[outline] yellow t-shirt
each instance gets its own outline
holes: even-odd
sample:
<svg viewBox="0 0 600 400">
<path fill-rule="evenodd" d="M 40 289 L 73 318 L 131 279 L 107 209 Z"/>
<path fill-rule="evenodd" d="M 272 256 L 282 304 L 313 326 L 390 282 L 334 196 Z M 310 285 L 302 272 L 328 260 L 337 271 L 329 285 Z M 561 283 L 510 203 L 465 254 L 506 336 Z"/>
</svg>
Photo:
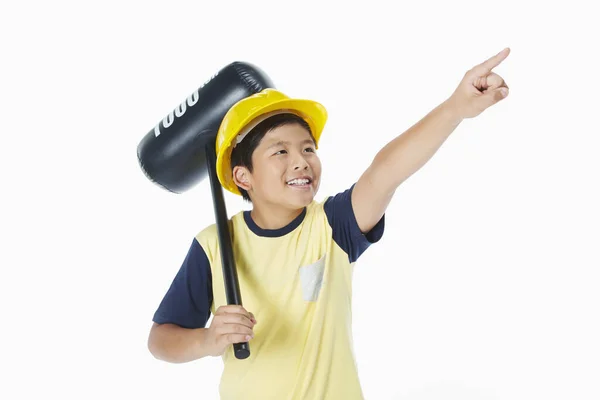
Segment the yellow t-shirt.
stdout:
<svg viewBox="0 0 600 400">
<path fill-rule="evenodd" d="M 273 230 L 260 229 L 253 221 L 248 211 L 242 211 L 229 219 L 233 249 L 243 306 L 255 315 L 258 323 L 254 328 L 254 337 L 250 342 L 250 357 L 243 360 L 236 359 L 231 348 L 223 354 L 224 369 L 220 384 L 221 400 L 298 400 L 302 399 L 345 400 L 363 399 L 353 351 L 352 334 L 352 275 L 355 262 L 366 249 L 382 237 L 384 229 L 384 216 L 368 234 L 360 233 L 351 205 L 352 187 L 321 202 L 314 201 L 293 221 L 284 228 Z M 217 229 L 214 223 L 200 232 L 196 237 L 180 271 L 155 314 L 154 321 L 158 323 L 168 322 L 191 328 L 204 327 L 210 315 L 219 307 L 227 304 L 225 293 Z"/>
</svg>

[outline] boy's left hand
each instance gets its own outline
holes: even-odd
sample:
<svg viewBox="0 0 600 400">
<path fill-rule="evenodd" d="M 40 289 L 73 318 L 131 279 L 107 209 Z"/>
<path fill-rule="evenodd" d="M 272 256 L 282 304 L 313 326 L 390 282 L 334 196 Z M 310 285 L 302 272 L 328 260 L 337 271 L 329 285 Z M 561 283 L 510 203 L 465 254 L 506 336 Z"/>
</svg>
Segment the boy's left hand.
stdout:
<svg viewBox="0 0 600 400">
<path fill-rule="evenodd" d="M 492 72 L 493 68 L 497 67 L 510 53 L 510 48 L 505 48 L 504 50 L 468 71 L 450 98 L 446 101 L 461 119 L 476 117 L 489 107 L 497 103 L 503 99 L 508 95 L 508 87 L 502 77 Z"/>
</svg>

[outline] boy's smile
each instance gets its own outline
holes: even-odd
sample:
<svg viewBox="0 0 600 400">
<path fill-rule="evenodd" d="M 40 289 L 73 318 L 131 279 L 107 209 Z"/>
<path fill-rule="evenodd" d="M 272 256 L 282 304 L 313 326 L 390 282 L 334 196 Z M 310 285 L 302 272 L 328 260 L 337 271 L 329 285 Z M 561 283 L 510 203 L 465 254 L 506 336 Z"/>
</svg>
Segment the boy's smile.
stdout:
<svg viewBox="0 0 600 400">
<path fill-rule="evenodd" d="M 287 186 L 294 189 L 299 190 L 308 190 L 311 188 L 313 179 L 309 176 L 307 175 L 303 175 L 298 177 L 297 177 L 287 182 Z"/>
</svg>

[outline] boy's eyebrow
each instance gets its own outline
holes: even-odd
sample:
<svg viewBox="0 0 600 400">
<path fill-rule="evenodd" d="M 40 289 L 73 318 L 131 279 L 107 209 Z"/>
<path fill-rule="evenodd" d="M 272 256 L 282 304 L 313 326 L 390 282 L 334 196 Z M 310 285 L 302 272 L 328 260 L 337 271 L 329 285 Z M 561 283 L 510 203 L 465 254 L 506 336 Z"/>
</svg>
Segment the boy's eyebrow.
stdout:
<svg viewBox="0 0 600 400">
<path fill-rule="evenodd" d="M 280 140 L 270 145 L 266 148 L 267 150 L 273 147 L 283 145 L 291 145 L 291 143 L 287 141 Z M 300 143 L 302 144 L 314 144 L 313 140 L 309 139 L 305 139 L 305 140 Z"/>
</svg>

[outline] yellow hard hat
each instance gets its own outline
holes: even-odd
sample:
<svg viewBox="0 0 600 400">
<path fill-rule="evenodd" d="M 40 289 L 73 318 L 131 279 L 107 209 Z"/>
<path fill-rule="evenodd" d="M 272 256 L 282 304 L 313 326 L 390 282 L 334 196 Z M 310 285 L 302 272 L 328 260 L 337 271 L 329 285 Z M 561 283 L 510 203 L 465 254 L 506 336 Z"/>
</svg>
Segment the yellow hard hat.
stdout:
<svg viewBox="0 0 600 400">
<path fill-rule="evenodd" d="M 233 180 L 230 157 L 234 146 L 260 122 L 273 115 L 283 113 L 292 113 L 302 118 L 309 126 L 318 148 L 319 140 L 327 119 L 327 112 L 324 106 L 312 100 L 292 99 L 277 90 L 269 88 L 241 100 L 232 106 L 224 117 L 217 133 L 216 140 L 216 168 L 218 179 L 223 187 L 234 194 L 242 195 Z"/>
</svg>

